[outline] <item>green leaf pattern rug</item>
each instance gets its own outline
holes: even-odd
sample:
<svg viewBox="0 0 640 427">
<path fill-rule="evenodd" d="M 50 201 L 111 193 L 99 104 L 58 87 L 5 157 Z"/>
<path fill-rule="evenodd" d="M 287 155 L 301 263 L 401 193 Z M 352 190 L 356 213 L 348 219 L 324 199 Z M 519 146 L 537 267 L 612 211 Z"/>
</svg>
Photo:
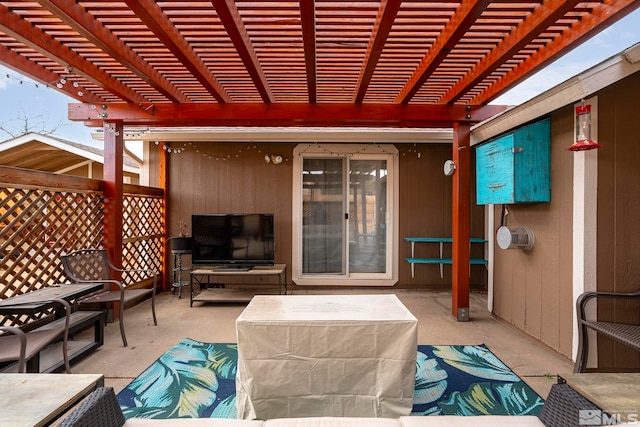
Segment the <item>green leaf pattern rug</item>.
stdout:
<svg viewBox="0 0 640 427">
<path fill-rule="evenodd" d="M 236 418 L 235 397 L 235 378 L 237 363 L 237 345 L 232 343 L 222 344 L 204 343 L 187 338 L 170 349 L 151 365 L 117 395 L 126 418 Z M 465 346 L 435 345 L 419 345 L 417 349 L 417 367 L 414 400 L 413 415 L 538 415 L 544 401 L 525 383 L 483 345 Z"/>
</svg>

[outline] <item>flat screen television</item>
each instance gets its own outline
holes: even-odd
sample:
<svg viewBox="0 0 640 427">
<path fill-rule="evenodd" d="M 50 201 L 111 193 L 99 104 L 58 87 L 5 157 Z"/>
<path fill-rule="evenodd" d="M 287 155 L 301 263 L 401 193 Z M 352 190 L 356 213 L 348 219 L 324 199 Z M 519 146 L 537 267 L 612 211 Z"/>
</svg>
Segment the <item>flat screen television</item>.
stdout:
<svg viewBox="0 0 640 427">
<path fill-rule="evenodd" d="M 274 239 L 274 215 L 267 213 L 258 214 L 192 214 L 192 234 L 193 238 L 192 259 L 192 265 L 211 265 L 244 268 L 256 266 L 273 265 L 275 248 Z"/>
</svg>

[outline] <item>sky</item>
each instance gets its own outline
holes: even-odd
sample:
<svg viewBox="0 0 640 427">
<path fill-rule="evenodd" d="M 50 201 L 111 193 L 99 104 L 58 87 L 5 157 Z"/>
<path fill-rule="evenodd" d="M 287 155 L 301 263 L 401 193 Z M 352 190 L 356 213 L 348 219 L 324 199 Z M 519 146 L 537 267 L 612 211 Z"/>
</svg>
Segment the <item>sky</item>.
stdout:
<svg viewBox="0 0 640 427">
<path fill-rule="evenodd" d="M 67 121 L 67 105 L 77 101 L 55 90 L 33 81 L 15 72 L 0 65 L 0 127 L 16 132 L 24 126 L 24 117 L 29 120 L 30 127 L 48 130 L 57 128 L 53 135 L 87 145 L 102 147 L 102 142 L 94 140 L 91 135 L 97 129 L 87 127 L 80 123 Z M 518 105 L 559 84 L 634 45 L 640 42 L 640 8 L 639 8 L 540 71 L 492 102 L 491 104 Z M 10 135 L 0 129 L 0 141 L 11 138 Z"/>
</svg>

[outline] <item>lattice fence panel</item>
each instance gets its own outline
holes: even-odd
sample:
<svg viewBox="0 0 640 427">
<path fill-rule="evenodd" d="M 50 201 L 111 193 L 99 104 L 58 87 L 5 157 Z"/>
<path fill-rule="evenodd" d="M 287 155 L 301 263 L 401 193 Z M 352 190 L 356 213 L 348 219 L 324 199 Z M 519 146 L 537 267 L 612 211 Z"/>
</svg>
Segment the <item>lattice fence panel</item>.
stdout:
<svg viewBox="0 0 640 427">
<path fill-rule="evenodd" d="M 57 283 L 68 282 L 60 262 L 60 255 L 78 249 L 103 247 L 104 200 L 102 192 L 91 187 L 91 180 L 87 181 L 87 189 L 52 188 L 49 184 L 56 181 L 51 179 L 46 188 L 20 188 L 20 185 L 4 184 L 0 187 L 0 300 Z M 139 187 L 136 194 L 125 194 L 123 202 L 123 268 L 142 269 L 153 269 L 161 273 L 163 262 L 162 256 L 164 243 L 163 198 L 156 190 L 148 191 L 143 187 Z M 0 324 L 11 325 L 24 323 L 28 317 L 0 317 Z M 138 276 L 122 278 L 129 284 L 145 281 L 148 277 Z M 40 318 L 51 313 L 43 313 Z"/>
<path fill-rule="evenodd" d="M 163 205 L 163 198 L 137 194 L 135 195 L 125 195 L 123 202 L 123 269 L 152 269 L 158 272 L 162 271 L 162 258 L 158 255 L 162 253 L 164 236 L 164 227 L 162 219 Z M 148 279 L 140 273 L 131 277 L 122 277 L 127 284 L 138 282 Z"/>
<path fill-rule="evenodd" d="M 60 261 L 60 254 L 86 246 L 100 247 L 102 240 L 102 195 L 94 193 L 68 192 L 38 189 L 0 188 L 0 298 L 6 298 L 53 284 L 67 282 Z M 3 319 L 1 324 L 12 324 L 19 323 L 24 319 L 18 318 Z"/>
</svg>

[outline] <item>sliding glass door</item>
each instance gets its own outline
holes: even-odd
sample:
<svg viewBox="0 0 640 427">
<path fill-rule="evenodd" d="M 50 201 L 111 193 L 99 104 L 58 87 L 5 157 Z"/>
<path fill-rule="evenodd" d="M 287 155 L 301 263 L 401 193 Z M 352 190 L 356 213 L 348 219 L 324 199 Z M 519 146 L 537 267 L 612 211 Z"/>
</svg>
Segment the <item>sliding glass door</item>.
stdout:
<svg viewBox="0 0 640 427">
<path fill-rule="evenodd" d="M 384 273 L 386 269 L 386 218 L 387 206 L 386 202 L 387 164 L 386 160 L 354 160 L 350 162 L 349 175 L 349 264 L 349 272 L 354 273 Z"/>
<path fill-rule="evenodd" d="M 387 153 L 331 153 L 331 155 L 307 152 L 296 158 L 295 180 L 300 186 L 294 189 L 294 212 L 300 212 L 294 226 L 293 277 L 297 284 L 357 284 L 362 281 L 375 285 L 377 280 L 383 280 L 386 285 L 394 277 L 393 240 L 389 234 L 390 222 L 390 213 L 394 211 L 389 195 L 395 192 L 390 173 L 394 164 L 394 155 Z"/>
<path fill-rule="evenodd" d="M 304 274 L 314 273 L 327 274 L 346 274 L 344 263 L 345 258 L 344 245 L 344 233 L 345 229 L 344 214 L 345 210 L 344 197 L 344 179 L 345 159 L 335 159 L 309 158 L 303 160 L 303 217 L 302 238 L 303 254 L 302 258 Z"/>
</svg>

